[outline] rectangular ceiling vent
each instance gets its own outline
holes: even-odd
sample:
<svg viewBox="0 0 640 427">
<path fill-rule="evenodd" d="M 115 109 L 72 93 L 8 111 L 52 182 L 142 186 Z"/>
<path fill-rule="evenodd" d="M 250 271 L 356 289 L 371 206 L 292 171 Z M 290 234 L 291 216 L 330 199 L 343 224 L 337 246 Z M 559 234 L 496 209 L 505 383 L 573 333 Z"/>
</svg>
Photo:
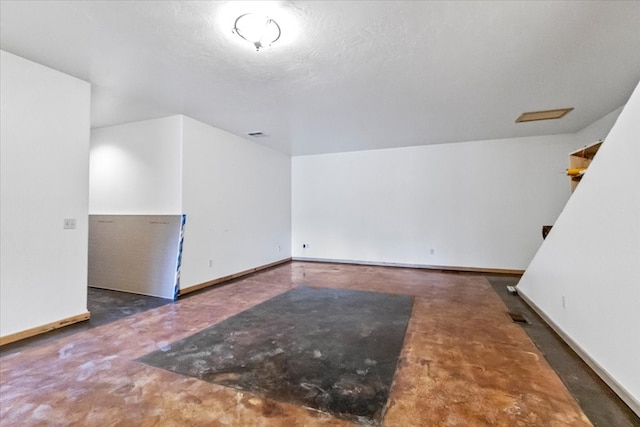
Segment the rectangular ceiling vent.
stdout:
<svg viewBox="0 0 640 427">
<path fill-rule="evenodd" d="M 261 137 L 265 137 L 267 136 L 264 132 L 260 131 L 254 131 L 256 132 L 251 132 L 247 133 L 247 135 L 253 137 L 257 138 Z"/>
<path fill-rule="evenodd" d="M 517 123 L 546 120 L 558 119 L 563 117 L 573 110 L 573 108 L 562 108 L 564 109 L 542 110 L 544 111 L 527 112 L 523 113 L 516 119 L 516 123 Z"/>
</svg>

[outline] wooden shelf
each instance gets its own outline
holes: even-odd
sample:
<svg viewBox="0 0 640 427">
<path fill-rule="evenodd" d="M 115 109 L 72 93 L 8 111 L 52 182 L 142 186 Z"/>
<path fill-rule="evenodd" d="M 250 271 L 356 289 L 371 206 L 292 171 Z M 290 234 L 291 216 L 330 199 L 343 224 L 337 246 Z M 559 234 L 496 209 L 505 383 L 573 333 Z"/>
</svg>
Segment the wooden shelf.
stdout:
<svg viewBox="0 0 640 427">
<path fill-rule="evenodd" d="M 569 167 L 567 170 L 567 174 L 570 178 L 571 186 L 571 191 L 573 192 L 579 183 L 583 176 L 599 149 L 602 143 L 601 140 L 570 153 L 569 158 Z"/>
</svg>

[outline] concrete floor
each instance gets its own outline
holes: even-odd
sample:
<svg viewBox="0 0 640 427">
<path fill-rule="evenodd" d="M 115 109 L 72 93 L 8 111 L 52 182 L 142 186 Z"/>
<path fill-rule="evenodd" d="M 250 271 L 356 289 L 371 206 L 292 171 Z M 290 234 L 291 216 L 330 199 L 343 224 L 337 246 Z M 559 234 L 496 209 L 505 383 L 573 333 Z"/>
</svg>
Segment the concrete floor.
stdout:
<svg viewBox="0 0 640 427">
<path fill-rule="evenodd" d="M 61 329 L 54 330 L 48 333 L 32 337 L 0 347 L 0 357 L 33 347 L 38 346 L 93 328 L 113 322 L 122 318 L 143 312 L 173 302 L 172 300 L 110 290 L 88 287 L 87 308 L 91 315 L 89 320 L 73 324 Z"/>
<path fill-rule="evenodd" d="M 502 279 L 474 274 L 455 274 L 424 270 L 296 262 L 287 264 L 182 298 L 176 302 L 136 313 L 108 323 L 71 334 L 63 333 L 2 352 L 0 363 L 0 418 L 2 425 L 77 425 L 88 426 L 173 425 L 302 426 L 319 425 L 346 426 L 354 423 L 324 413 L 198 380 L 140 363 L 137 359 L 301 285 L 312 287 L 361 290 L 413 296 L 414 305 L 382 425 L 391 426 L 490 425 L 494 426 L 591 425 L 578 403 L 526 332 L 531 328 L 514 323 L 505 313 L 509 310 L 501 298 Z M 612 397 L 600 388 L 594 388 L 590 400 L 577 395 L 586 413 L 593 414 L 604 411 L 609 426 L 638 425 L 636 416 L 624 412 L 625 407 L 602 409 L 602 402 Z"/>
<path fill-rule="evenodd" d="M 183 375 L 244 391 L 269 399 L 314 409 L 339 418 L 370 424 L 379 424 L 384 413 L 412 311 L 414 298 L 410 296 L 375 292 L 300 286 L 143 357 L 138 361 Z"/>
<path fill-rule="evenodd" d="M 503 300 L 511 312 L 517 312 L 523 314 L 530 323 L 521 325 L 523 329 L 529 336 L 576 399 L 594 426 L 599 427 L 635 427 L 640 426 L 640 420 L 633 412 L 540 317 L 519 297 L 508 292 L 506 286 L 516 286 L 520 277 L 506 276 L 487 276 L 495 291 Z"/>
</svg>

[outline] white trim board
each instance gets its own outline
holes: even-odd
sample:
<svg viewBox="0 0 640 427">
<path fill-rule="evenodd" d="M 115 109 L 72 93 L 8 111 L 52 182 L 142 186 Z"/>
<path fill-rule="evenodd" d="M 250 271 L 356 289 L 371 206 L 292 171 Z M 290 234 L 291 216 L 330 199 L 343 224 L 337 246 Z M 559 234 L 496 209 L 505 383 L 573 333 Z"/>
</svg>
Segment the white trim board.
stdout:
<svg viewBox="0 0 640 427">
<path fill-rule="evenodd" d="M 572 339 L 556 324 L 520 289 L 518 289 L 518 294 L 560 337 L 614 392 L 628 405 L 633 412 L 640 416 L 640 402 L 633 397 L 629 392 L 612 377 L 609 374 L 601 365 L 591 358 L 587 352 Z"/>
</svg>

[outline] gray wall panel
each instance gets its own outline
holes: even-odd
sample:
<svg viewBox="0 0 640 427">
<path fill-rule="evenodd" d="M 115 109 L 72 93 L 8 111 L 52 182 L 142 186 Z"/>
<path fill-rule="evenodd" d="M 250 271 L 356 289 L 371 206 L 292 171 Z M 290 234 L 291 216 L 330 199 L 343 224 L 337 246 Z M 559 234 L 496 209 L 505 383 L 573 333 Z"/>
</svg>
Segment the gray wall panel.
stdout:
<svg viewBox="0 0 640 427">
<path fill-rule="evenodd" d="M 182 215 L 89 215 L 89 243 L 88 280 L 89 286 L 173 299 L 177 277 L 178 259 L 182 222 Z"/>
</svg>

